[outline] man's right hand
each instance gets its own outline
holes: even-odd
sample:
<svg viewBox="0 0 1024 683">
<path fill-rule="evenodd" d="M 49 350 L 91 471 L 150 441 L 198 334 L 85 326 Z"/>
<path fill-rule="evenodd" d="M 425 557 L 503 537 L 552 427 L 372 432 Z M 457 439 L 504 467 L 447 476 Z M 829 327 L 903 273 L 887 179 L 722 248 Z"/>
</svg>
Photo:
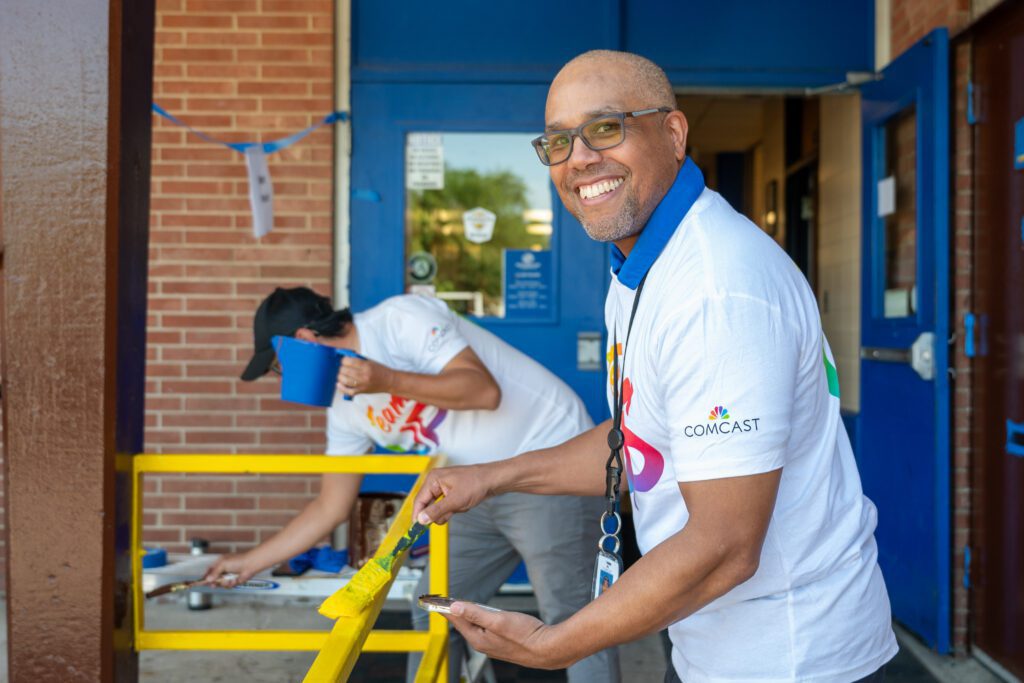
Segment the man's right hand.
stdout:
<svg viewBox="0 0 1024 683">
<path fill-rule="evenodd" d="M 413 516 L 420 524 L 438 523 L 443 525 L 456 513 L 466 511 L 474 507 L 495 493 L 493 486 L 495 464 L 441 468 L 430 472 L 414 501 Z"/>
<path fill-rule="evenodd" d="M 212 565 L 208 569 L 203 577 L 203 581 L 211 585 L 215 584 L 221 587 L 230 588 L 249 580 L 260 568 L 252 567 L 244 554 L 237 554 L 233 555 L 223 555 Z"/>
</svg>

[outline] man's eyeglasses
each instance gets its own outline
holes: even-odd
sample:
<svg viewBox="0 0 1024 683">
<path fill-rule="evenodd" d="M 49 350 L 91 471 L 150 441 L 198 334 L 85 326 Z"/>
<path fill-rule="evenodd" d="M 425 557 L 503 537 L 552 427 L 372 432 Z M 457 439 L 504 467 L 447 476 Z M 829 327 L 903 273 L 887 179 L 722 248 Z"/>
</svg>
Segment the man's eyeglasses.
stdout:
<svg viewBox="0 0 1024 683">
<path fill-rule="evenodd" d="M 543 165 L 552 166 L 565 162 L 571 156 L 575 137 L 579 137 L 584 144 L 593 151 L 600 151 L 612 148 L 622 143 L 625 138 L 625 119 L 638 117 L 656 113 L 666 113 L 673 110 L 668 107 L 662 107 L 630 112 L 622 112 L 603 114 L 582 124 L 576 128 L 549 132 L 532 140 L 532 144 Z"/>
</svg>

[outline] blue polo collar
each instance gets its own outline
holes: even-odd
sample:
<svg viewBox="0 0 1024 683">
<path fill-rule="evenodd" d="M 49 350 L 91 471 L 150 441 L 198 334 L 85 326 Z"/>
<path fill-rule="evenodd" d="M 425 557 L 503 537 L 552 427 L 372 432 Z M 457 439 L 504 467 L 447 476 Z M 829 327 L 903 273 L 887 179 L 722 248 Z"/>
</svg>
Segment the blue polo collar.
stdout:
<svg viewBox="0 0 1024 683">
<path fill-rule="evenodd" d="M 611 257 L 612 271 L 620 282 L 628 288 L 635 290 L 656 260 L 692 206 L 703 191 L 705 186 L 703 175 L 694 162 L 687 158 L 680 169 L 672 186 L 655 209 L 627 258 L 616 245 L 611 244 Z"/>
</svg>

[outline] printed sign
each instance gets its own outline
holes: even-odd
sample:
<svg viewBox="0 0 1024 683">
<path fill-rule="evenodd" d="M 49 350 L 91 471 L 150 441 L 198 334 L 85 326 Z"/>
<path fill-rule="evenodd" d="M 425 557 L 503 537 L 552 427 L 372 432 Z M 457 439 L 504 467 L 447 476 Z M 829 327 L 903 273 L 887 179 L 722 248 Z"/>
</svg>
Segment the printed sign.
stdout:
<svg viewBox="0 0 1024 683">
<path fill-rule="evenodd" d="M 878 217 L 883 218 L 896 212 L 896 188 L 894 176 L 889 176 L 877 182 L 877 188 L 878 204 L 877 209 Z"/>
<path fill-rule="evenodd" d="M 466 239 L 471 242 L 480 244 L 488 242 L 492 238 L 496 221 L 496 214 L 488 210 L 481 207 L 477 207 L 463 213 L 463 218 L 464 228 Z"/>
<path fill-rule="evenodd" d="M 553 278 L 552 251 L 512 250 L 505 250 L 503 259 L 504 273 L 503 281 L 504 289 L 505 315 L 506 319 L 546 318 L 552 314 L 551 285 Z"/>
<path fill-rule="evenodd" d="M 437 133 L 411 133 L 407 135 L 406 148 L 406 189 L 411 190 L 444 190 L 444 155 L 441 134 Z"/>
</svg>

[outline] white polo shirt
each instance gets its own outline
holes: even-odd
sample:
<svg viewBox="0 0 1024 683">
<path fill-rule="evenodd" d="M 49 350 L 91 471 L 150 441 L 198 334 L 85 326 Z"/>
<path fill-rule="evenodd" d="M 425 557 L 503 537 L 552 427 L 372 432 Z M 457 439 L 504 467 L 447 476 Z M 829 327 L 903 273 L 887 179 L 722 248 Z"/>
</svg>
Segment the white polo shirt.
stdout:
<svg viewBox="0 0 1024 683">
<path fill-rule="evenodd" d="M 449 464 L 464 465 L 505 459 L 525 451 L 555 446 L 594 426 L 581 400 L 562 380 L 535 361 L 486 330 L 457 316 L 441 300 L 413 295 L 399 295 L 354 316 L 362 355 L 396 370 L 424 374 L 436 374 L 469 345 L 492 374 L 503 395 L 498 410 L 446 410 L 391 394 L 360 394 L 345 402 L 340 391 L 328 411 L 328 455 L 363 454 L 375 444 L 390 451 L 426 454 L 445 453 Z"/>
<path fill-rule="evenodd" d="M 813 294 L 795 263 L 768 237 L 715 192 L 705 189 L 699 170 L 688 160 L 626 261 L 614 254 L 615 272 L 605 305 L 609 339 L 625 341 L 636 285 L 648 271 L 626 352 L 623 387 L 628 480 L 640 548 L 644 553 L 684 528 L 689 514 L 678 483 L 759 474 L 783 468 L 777 499 L 755 576 L 686 619 L 670 625 L 673 664 L 682 681 L 854 681 L 876 671 L 897 653 L 889 602 L 877 559 L 875 506 L 863 495 L 850 443 L 840 418 L 838 381 Z"/>
</svg>

